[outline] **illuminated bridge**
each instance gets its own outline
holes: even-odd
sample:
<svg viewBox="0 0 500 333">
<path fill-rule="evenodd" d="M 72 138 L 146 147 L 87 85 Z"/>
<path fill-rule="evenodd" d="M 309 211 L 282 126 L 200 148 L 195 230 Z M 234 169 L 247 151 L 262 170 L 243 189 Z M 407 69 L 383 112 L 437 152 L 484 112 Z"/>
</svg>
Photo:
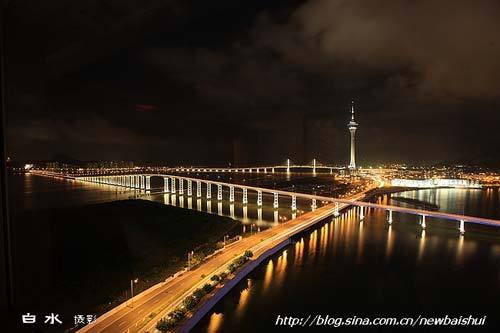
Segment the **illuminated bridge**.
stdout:
<svg viewBox="0 0 500 333">
<path fill-rule="evenodd" d="M 422 229 L 426 229 L 426 218 L 438 218 L 456 222 L 460 233 L 465 233 L 465 223 L 479 224 L 496 227 L 500 227 L 500 221 L 491 219 L 476 217 L 440 212 L 371 203 L 362 201 L 363 195 L 351 200 L 301 193 L 278 190 L 211 180 L 201 179 L 177 175 L 159 174 L 132 174 L 124 175 L 66 177 L 82 181 L 118 186 L 139 190 L 147 193 L 151 192 L 151 177 L 158 177 L 163 178 L 164 184 L 163 192 L 183 196 L 200 198 L 204 196 L 207 200 L 215 199 L 219 201 L 223 200 L 223 189 L 229 189 L 229 202 L 234 202 L 238 197 L 244 205 L 248 204 L 248 192 L 251 191 L 257 194 L 256 203 L 260 208 L 263 204 L 263 194 L 271 194 L 273 198 L 273 208 L 278 209 L 280 205 L 280 198 L 288 200 L 292 211 L 297 211 L 297 198 L 311 200 L 311 210 L 317 209 L 318 202 L 334 204 L 331 215 L 338 216 L 339 210 L 349 206 L 355 206 L 359 207 L 360 220 L 364 218 L 366 208 L 381 209 L 387 211 L 387 223 L 393 223 L 393 212 L 405 213 L 419 216 Z"/>
<path fill-rule="evenodd" d="M 311 164 L 298 165 L 294 164 L 288 158 L 285 165 L 265 166 L 252 167 L 228 168 L 218 168 L 196 167 L 185 167 L 169 168 L 168 171 L 182 172 L 220 173 L 269 173 L 284 172 L 289 173 L 298 170 L 311 170 L 314 174 L 318 171 L 333 173 L 333 170 L 344 169 L 344 167 L 332 166 L 325 165 L 318 163 L 316 159 L 312 160 Z"/>
</svg>

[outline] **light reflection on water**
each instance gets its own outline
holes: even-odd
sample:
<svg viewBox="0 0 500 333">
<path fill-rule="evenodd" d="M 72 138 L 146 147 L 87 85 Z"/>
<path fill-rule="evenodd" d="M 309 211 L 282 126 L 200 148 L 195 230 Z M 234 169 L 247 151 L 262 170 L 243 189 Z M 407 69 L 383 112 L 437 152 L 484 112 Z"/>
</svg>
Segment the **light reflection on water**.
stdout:
<svg viewBox="0 0 500 333">
<path fill-rule="evenodd" d="M 252 292 L 252 281 L 251 279 L 247 279 L 247 286 L 245 289 L 241 291 L 240 296 L 236 310 L 236 314 L 237 316 L 241 316 L 244 312 L 246 306 L 248 302 Z"/>
<path fill-rule="evenodd" d="M 213 313 L 210 318 L 210 322 L 207 331 L 209 333 L 217 333 L 223 321 L 224 317 L 222 313 Z"/>
<path fill-rule="evenodd" d="M 385 212 L 378 210 L 367 210 L 363 222 L 359 218 L 359 209 L 350 209 L 334 219 L 326 221 L 313 230 L 297 237 L 296 243 L 286 248 L 286 255 L 282 252 L 278 253 L 251 274 L 252 286 L 250 293 L 260 297 L 248 297 L 245 301 L 245 311 L 237 315 L 235 309 L 247 285 L 236 286 L 213 310 L 224 314 L 224 322 L 220 327 L 220 332 L 249 332 L 273 330 L 277 314 L 298 314 L 321 313 L 333 315 L 359 315 L 364 314 L 395 315 L 425 313 L 432 309 L 434 315 L 452 314 L 467 315 L 471 313 L 488 314 L 492 319 L 500 288 L 500 233 L 496 230 L 485 234 L 485 230 L 468 230 L 462 237 L 454 224 L 428 219 L 425 231 L 420 227 L 418 217 L 404 214 L 394 214 L 394 223 L 388 224 Z M 435 198 L 449 203 L 452 193 L 431 193 L 423 199 Z M 199 323 L 192 332 L 206 332 L 210 315 Z M 391 199 L 385 197 L 380 202 L 387 202 Z M 478 205 L 474 207 L 490 207 Z"/>
</svg>

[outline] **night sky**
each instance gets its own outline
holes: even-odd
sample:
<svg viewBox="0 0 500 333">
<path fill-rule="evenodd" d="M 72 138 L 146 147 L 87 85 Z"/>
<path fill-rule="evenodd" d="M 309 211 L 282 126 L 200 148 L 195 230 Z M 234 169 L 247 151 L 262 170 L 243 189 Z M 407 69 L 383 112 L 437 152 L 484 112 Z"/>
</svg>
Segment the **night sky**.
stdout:
<svg viewBox="0 0 500 333">
<path fill-rule="evenodd" d="M 7 148 L 9 157 L 19 160 L 41 160 L 63 155 L 82 160 L 125 160 L 163 162 L 172 165 L 248 165 L 277 164 L 289 157 L 294 162 L 308 162 L 315 157 L 323 163 L 348 164 L 349 136 L 347 125 L 351 98 L 355 100 L 358 129 L 358 163 L 362 165 L 395 162 L 422 164 L 453 161 L 482 163 L 500 160 L 500 1 L 371 1 L 311 0 L 307 1 L 159 0 L 28 1 L 9 1 L 7 16 Z"/>
</svg>

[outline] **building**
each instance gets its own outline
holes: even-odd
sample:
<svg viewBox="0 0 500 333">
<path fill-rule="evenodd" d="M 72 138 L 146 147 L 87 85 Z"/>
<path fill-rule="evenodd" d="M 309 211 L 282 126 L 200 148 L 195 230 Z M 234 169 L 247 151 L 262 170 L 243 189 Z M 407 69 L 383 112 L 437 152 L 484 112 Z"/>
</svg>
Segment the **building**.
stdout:
<svg viewBox="0 0 500 333">
<path fill-rule="evenodd" d="M 354 101 L 352 101 L 351 108 L 351 119 L 349 123 L 348 124 L 348 128 L 350 132 L 350 158 L 349 169 L 352 170 L 356 169 L 355 152 L 355 136 L 356 130 L 359 124 L 355 122 L 354 115 Z"/>
<path fill-rule="evenodd" d="M 441 179 L 436 178 L 432 179 L 394 179 L 390 182 L 392 186 L 403 187 L 429 188 L 445 187 L 458 188 L 479 188 L 483 187 L 476 181 L 472 181 L 467 179 Z"/>
</svg>

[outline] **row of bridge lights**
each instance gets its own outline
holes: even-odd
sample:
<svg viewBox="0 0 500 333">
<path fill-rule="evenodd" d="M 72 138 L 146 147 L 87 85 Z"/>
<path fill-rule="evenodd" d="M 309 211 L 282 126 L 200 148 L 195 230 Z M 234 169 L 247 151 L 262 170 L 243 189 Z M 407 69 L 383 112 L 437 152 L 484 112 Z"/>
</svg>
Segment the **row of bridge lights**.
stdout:
<svg viewBox="0 0 500 333">
<path fill-rule="evenodd" d="M 465 224 L 464 220 L 460 220 L 458 230 L 462 236 L 465 232 Z M 421 214 L 421 219 L 419 223 L 422 229 L 426 230 L 426 215 Z M 388 210 L 388 213 L 387 222 L 390 226 L 393 222 L 393 212 L 392 210 Z M 334 216 L 334 217 L 338 217 L 339 215 L 339 203 L 335 201 Z M 364 207 L 360 205 L 360 221 L 363 221 L 365 217 L 364 212 Z"/>
<path fill-rule="evenodd" d="M 270 169 L 271 173 L 275 173 L 275 169 L 282 168 L 286 167 L 286 172 L 290 174 L 292 166 L 290 159 L 287 159 L 286 166 L 266 167 L 242 168 L 176 168 L 175 171 L 178 172 L 224 172 L 247 173 L 245 172 L 252 173 L 254 172 L 259 173 L 262 171 L 267 174 Z M 317 164 L 316 159 L 313 159 L 312 168 L 315 175 L 317 168 Z M 330 174 L 334 173 L 332 167 L 325 167 L 330 169 Z"/>
<path fill-rule="evenodd" d="M 183 178 L 175 177 L 164 177 L 164 192 L 169 193 L 176 193 L 176 183 L 175 179 L 179 178 L 179 188 L 178 192 L 180 196 L 184 194 L 183 186 L 184 182 Z M 209 201 L 212 197 L 212 182 L 206 182 L 206 197 Z M 273 191 L 273 209 L 279 209 L 279 194 Z M 248 204 L 248 189 L 244 187 L 242 188 L 242 204 Z M 222 184 L 217 184 L 217 200 L 220 202 L 223 198 Z M 229 186 L 230 193 L 229 194 L 229 202 L 235 202 L 235 186 Z M 262 190 L 257 190 L 257 206 L 263 206 L 263 201 Z M 197 197 L 201 197 L 202 186 L 201 185 L 202 181 L 197 180 L 196 183 L 196 187 Z M 291 195 L 291 209 L 295 211 L 297 208 L 296 197 L 295 195 Z M 189 197 L 192 195 L 192 181 L 188 179 L 187 181 L 188 189 L 187 193 Z M 312 208 L 316 210 L 317 206 L 316 199 L 312 199 Z"/>
<path fill-rule="evenodd" d="M 150 176 L 134 175 L 130 176 L 115 176 L 105 177 L 98 176 L 84 177 L 80 178 L 86 181 L 111 185 L 120 186 L 143 189 L 149 192 L 150 188 Z M 184 179 L 179 177 L 164 177 L 164 192 L 169 193 L 176 193 L 176 183 L 175 179 L 178 178 L 179 182 L 179 187 L 178 191 L 179 195 L 184 195 Z M 209 201 L 212 197 L 212 182 L 206 182 L 206 197 Z M 273 204 L 273 208 L 278 209 L 279 207 L 279 194 L 275 192 L 272 192 L 274 197 Z M 243 193 L 242 200 L 243 204 L 248 204 L 248 189 L 243 187 L 242 189 Z M 296 212 L 297 208 L 296 196 L 291 194 L 291 210 Z M 222 192 L 222 184 L 217 184 L 217 200 L 221 201 L 223 199 Z M 257 204 L 259 207 L 263 205 L 262 196 L 262 190 L 257 190 Z M 196 183 L 196 192 L 198 198 L 202 197 L 201 193 L 202 187 L 199 179 Z M 192 197 L 192 180 L 188 179 L 187 182 L 187 195 Z M 234 202 L 235 198 L 234 191 L 236 186 L 229 186 L 230 190 L 230 194 L 229 198 L 230 202 Z M 312 209 L 316 209 L 317 207 L 316 199 L 312 199 Z"/>
<path fill-rule="evenodd" d="M 133 176 L 89 177 L 83 177 L 84 180 L 94 182 L 127 187 L 142 188 L 146 190 L 150 190 L 150 176 L 137 176 Z M 164 177 L 164 191 L 168 193 L 176 193 L 176 185 L 175 178 L 179 178 L 179 195 L 184 195 L 184 183 L 183 178 L 177 177 Z M 279 209 L 279 196 L 277 192 L 272 192 L 274 197 L 273 204 L 274 209 Z M 242 188 L 243 192 L 242 204 L 248 204 L 248 188 Z M 297 211 L 296 196 L 292 194 L 291 199 L 291 207 L 292 211 Z M 217 200 L 222 201 L 222 184 L 216 184 L 218 189 L 217 194 Z M 234 191 L 235 186 L 229 186 L 230 190 L 229 202 L 235 202 Z M 262 207 L 262 190 L 257 190 L 257 205 Z M 421 215 L 420 225 L 422 229 L 426 229 L 426 215 Z M 192 180 L 187 179 L 188 186 L 187 191 L 188 196 L 192 196 Z M 465 233 L 464 221 L 460 220 L 458 229 L 461 235 Z M 207 186 L 207 199 L 211 200 L 211 182 L 206 182 Z M 196 181 L 197 185 L 197 197 L 201 197 L 201 181 Z M 334 214 L 335 217 L 339 216 L 339 203 L 335 201 Z M 393 221 L 392 210 L 388 210 L 388 217 L 387 222 L 392 225 Z M 317 207 L 317 202 L 313 197 L 311 207 L 314 211 Z M 364 220 L 364 207 L 360 206 L 360 219 Z M 169 189 L 169 179 L 171 179 L 171 185 Z"/>
</svg>

